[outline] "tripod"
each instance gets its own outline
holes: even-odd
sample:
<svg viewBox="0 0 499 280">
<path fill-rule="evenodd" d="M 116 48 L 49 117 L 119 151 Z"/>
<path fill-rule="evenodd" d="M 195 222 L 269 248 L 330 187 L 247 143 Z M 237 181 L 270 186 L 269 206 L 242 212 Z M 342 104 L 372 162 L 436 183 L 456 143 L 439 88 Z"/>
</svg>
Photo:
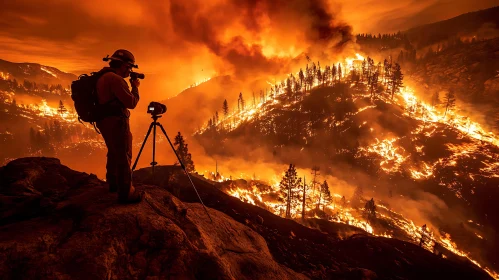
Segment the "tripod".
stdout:
<svg viewBox="0 0 499 280">
<path fill-rule="evenodd" d="M 146 142 L 153 128 L 153 158 L 151 163 L 153 176 L 154 176 L 154 168 L 157 163 L 155 160 L 155 153 L 156 131 L 156 127 L 159 126 L 169 143 L 179 162 L 182 168 L 187 176 L 197 195 L 199 199 L 211 222 L 213 223 L 212 219 L 203 202 L 185 166 L 181 160 L 167 134 L 165 130 L 161 124 L 157 120 L 162 116 L 154 114 L 152 116 L 153 121 L 150 125 L 147 133 L 136 159 L 132 168 L 132 172 L 134 171 L 137 164 Z"/>
</svg>

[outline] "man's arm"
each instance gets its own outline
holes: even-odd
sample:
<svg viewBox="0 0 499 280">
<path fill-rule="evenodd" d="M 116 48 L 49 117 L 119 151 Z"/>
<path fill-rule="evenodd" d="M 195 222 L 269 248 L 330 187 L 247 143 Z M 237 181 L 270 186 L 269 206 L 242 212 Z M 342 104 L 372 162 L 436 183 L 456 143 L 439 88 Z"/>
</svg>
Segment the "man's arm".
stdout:
<svg viewBox="0 0 499 280">
<path fill-rule="evenodd" d="M 132 91 L 130 91 L 129 87 L 125 80 L 119 76 L 115 76 L 111 84 L 111 90 L 116 97 L 120 100 L 127 109 L 134 109 L 139 101 L 139 94 L 138 87 L 132 85 Z"/>
</svg>

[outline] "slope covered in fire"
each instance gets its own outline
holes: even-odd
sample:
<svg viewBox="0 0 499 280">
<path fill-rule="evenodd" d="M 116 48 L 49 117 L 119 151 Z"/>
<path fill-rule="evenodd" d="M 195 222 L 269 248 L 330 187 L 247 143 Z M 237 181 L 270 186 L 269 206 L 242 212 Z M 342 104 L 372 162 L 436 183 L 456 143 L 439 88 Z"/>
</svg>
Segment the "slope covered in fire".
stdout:
<svg viewBox="0 0 499 280">
<path fill-rule="evenodd" d="M 9 148 L 0 150 L 0 163 L 5 163 L 15 158 L 26 156 L 42 155 L 47 156 L 57 156 L 72 167 L 84 169 L 88 168 L 88 162 L 93 161 L 96 153 L 103 158 L 105 154 L 99 136 L 90 125 L 85 126 L 79 123 L 74 109 L 69 86 L 72 80 L 78 79 L 75 75 L 63 72 L 55 68 L 34 63 L 14 63 L 0 60 L 0 142 Z"/>
<path fill-rule="evenodd" d="M 494 135 L 485 131 L 480 125 L 461 115 L 451 91 L 446 92 L 444 106 L 431 106 L 421 101 L 410 88 L 398 87 L 390 79 L 398 69 L 378 66 L 369 60 L 359 60 L 343 63 L 343 74 L 331 75 L 331 71 L 314 64 L 305 72 L 304 79 L 290 77 L 286 82 L 274 85 L 270 95 L 264 95 L 257 104 L 244 105 L 239 101 L 239 110 L 222 116 L 217 120 L 210 119 L 207 126 L 198 132 L 197 137 L 211 155 L 236 156 L 251 161 L 256 150 L 261 151 L 265 146 L 269 160 L 280 162 L 284 164 L 295 163 L 298 167 L 311 169 L 318 165 L 322 173 L 363 189 L 366 195 L 360 197 L 362 205 L 372 197 L 390 211 L 401 212 L 410 220 L 432 225 L 433 243 L 443 244 L 448 243 L 450 234 L 455 244 L 446 247 L 463 255 L 468 255 L 497 270 L 496 242 L 499 219 L 496 202 L 499 197 L 497 170 L 497 159 L 499 155 L 498 140 Z M 329 213 L 332 217 L 341 215 L 342 208 L 332 206 Z M 343 193 L 331 184 L 329 188 L 339 196 L 350 197 L 351 193 Z M 395 224 L 402 219 L 392 217 L 387 220 Z M 376 233 L 392 235 L 389 231 Z M 301 203 L 297 203 L 297 210 L 302 208 Z M 295 216 L 300 218 L 300 212 L 296 211 Z"/>
</svg>

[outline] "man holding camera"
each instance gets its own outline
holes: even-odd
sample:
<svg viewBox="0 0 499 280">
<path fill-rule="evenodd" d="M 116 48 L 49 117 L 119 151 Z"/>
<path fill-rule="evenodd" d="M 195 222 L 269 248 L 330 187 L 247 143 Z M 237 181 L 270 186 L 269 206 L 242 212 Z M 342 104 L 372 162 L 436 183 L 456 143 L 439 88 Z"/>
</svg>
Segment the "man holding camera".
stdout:
<svg viewBox="0 0 499 280">
<path fill-rule="evenodd" d="M 130 51 L 119 49 L 109 59 L 109 67 L 104 67 L 101 71 L 107 72 L 98 79 L 96 87 L 99 104 L 105 104 L 108 109 L 111 113 L 106 117 L 96 123 L 97 127 L 100 131 L 108 148 L 106 170 L 106 180 L 109 185 L 110 192 L 118 192 L 118 202 L 123 204 L 141 202 L 143 194 L 136 191 L 132 185 L 131 178 L 132 142 L 132 135 L 130 131 L 129 121 L 130 113 L 129 109 L 134 109 L 139 101 L 139 94 L 138 87 L 141 85 L 139 79 L 130 79 L 131 92 L 128 85 L 124 79 L 130 76 L 132 68 L 138 68 L 133 55 Z"/>
</svg>

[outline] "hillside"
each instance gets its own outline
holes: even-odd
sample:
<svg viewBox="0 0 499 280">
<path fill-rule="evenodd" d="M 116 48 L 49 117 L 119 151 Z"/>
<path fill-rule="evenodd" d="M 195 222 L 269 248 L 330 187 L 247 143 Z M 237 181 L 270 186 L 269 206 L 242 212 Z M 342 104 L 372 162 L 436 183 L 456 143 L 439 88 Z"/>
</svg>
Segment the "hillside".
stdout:
<svg viewBox="0 0 499 280">
<path fill-rule="evenodd" d="M 463 107 L 469 107 L 469 114 L 474 115 L 482 115 L 484 121 L 491 127 L 496 127 L 499 99 L 499 37 L 487 40 L 472 42 L 455 44 L 439 51 L 428 52 L 413 63 L 408 63 L 407 68 L 407 76 L 413 84 L 420 84 L 419 90 L 426 95 L 426 100 L 431 100 L 431 96 L 438 92 L 442 93 L 440 102 L 443 102 L 443 93 L 449 89 L 454 89 L 459 101 L 463 103 Z"/>
<path fill-rule="evenodd" d="M 310 93 L 302 91 L 287 93 L 282 88 L 277 95 L 265 102 L 236 113 L 212 126 L 208 126 L 199 131 L 197 138 L 210 154 L 244 158 L 251 161 L 254 151 L 264 149 L 268 156 L 265 160 L 286 164 L 295 163 L 302 168 L 310 169 L 315 165 L 320 166 L 323 175 L 333 176 L 354 186 L 360 186 L 376 200 L 390 205 L 397 212 L 404 208 L 404 203 L 413 203 L 419 207 L 413 210 L 405 209 L 409 218 L 413 215 L 433 224 L 441 232 L 449 232 L 458 246 L 492 267 L 497 263 L 497 231 L 499 227 L 496 202 L 499 197 L 496 160 L 499 156 L 499 142 L 495 135 L 487 132 L 478 124 L 461 114 L 458 108 L 445 112 L 445 107 L 435 108 L 423 102 L 410 89 L 402 90 L 393 101 L 384 89 L 372 96 L 362 82 L 352 82 L 350 75 L 344 83 L 335 82 L 331 85 L 317 85 Z M 434 206 L 421 205 L 420 200 L 430 194 L 438 199 L 432 198 Z M 336 193 L 341 198 L 344 193 Z"/>
<path fill-rule="evenodd" d="M 13 80 L 16 79 L 20 84 L 25 80 L 39 84 L 43 84 L 54 85 L 60 84 L 64 87 L 69 87 L 72 81 L 77 79 L 77 76 L 73 74 L 61 71 L 54 67 L 41 65 L 36 63 L 15 63 L 0 59 L 0 72 L 4 77 L 4 79 L 9 79 Z"/>
<path fill-rule="evenodd" d="M 499 6 L 497 6 L 492 8 L 468 13 L 446 20 L 420 26 L 415 27 L 408 30 L 404 31 L 415 48 L 418 49 L 454 38 L 471 38 L 473 37 L 487 39 L 499 36 Z"/>
<path fill-rule="evenodd" d="M 107 193 L 107 186 L 92 175 L 71 170 L 52 158 L 25 158 L 16 160 L 0 168 L 0 181 L 7 183 L 0 186 L 2 214 L 0 221 L 0 272 L 6 279 L 34 278 L 38 279 L 139 278 L 169 279 L 173 277 L 185 279 L 302 279 L 391 279 L 395 278 L 414 279 L 439 279 L 444 278 L 491 279 L 468 262 L 440 258 L 414 245 L 396 240 L 370 236 L 366 233 L 339 238 L 332 234 L 305 227 L 291 220 L 282 219 L 260 208 L 244 203 L 221 192 L 214 185 L 195 178 L 194 181 L 209 210 L 213 223 L 206 216 L 186 178 L 178 170 L 160 166 L 157 171 L 156 185 L 138 185 L 139 189 L 146 191 L 145 200 L 135 205 L 120 206 L 115 203 L 115 195 Z M 149 170 L 143 169 L 136 174 L 137 181 L 149 181 Z"/>
</svg>

